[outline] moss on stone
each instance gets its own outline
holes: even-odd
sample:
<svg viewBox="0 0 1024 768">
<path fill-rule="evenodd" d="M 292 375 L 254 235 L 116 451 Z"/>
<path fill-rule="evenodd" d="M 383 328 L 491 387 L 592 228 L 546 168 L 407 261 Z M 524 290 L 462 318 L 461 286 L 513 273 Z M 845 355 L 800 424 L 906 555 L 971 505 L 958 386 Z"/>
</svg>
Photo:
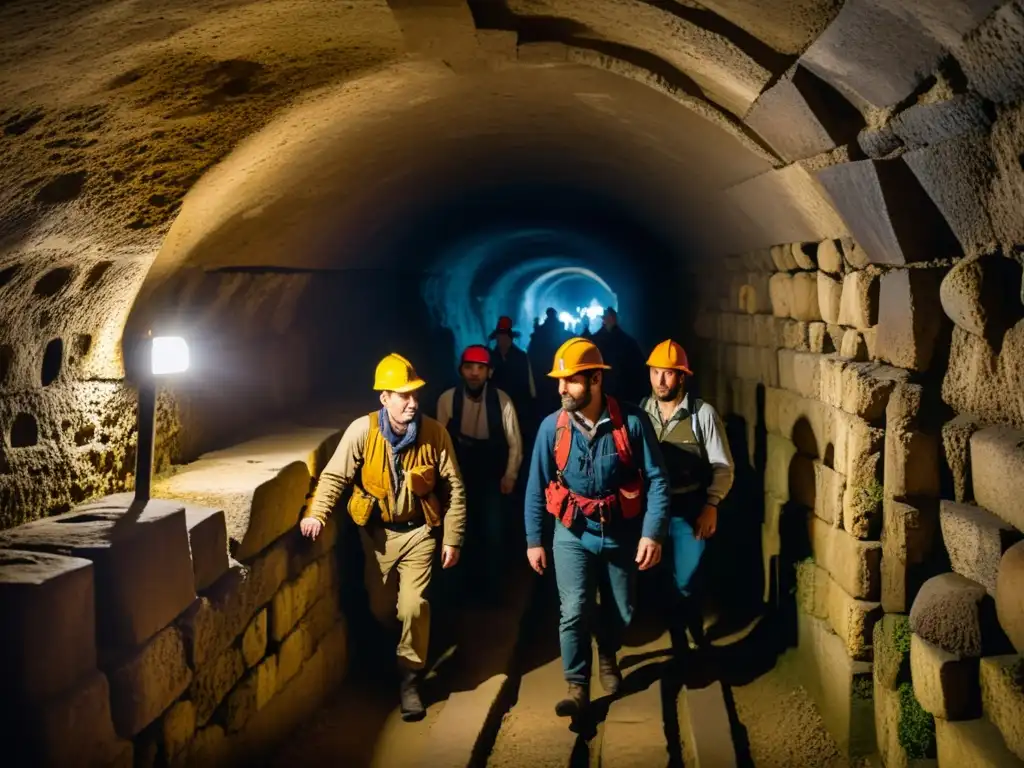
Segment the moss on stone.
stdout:
<svg viewBox="0 0 1024 768">
<path fill-rule="evenodd" d="M 936 754 L 935 729 L 934 718 L 921 707 L 914 694 L 911 683 L 905 682 L 898 687 L 899 701 L 899 717 L 897 729 L 899 743 L 905 750 L 908 758 L 913 759 L 935 758 Z"/>
<path fill-rule="evenodd" d="M 868 510 L 876 509 L 884 501 L 884 488 L 876 479 L 861 488 L 859 492 L 860 500 L 863 507 Z"/>
<path fill-rule="evenodd" d="M 852 681 L 852 694 L 854 698 L 865 700 L 871 700 L 873 697 L 873 680 L 869 677 L 854 677 Z"/>
<path fill-rule="evenodd" d="M 893 631 L 893 647 L 900 655 L 905 655 L 910 652 L 911 634 L 909 619 L 896 622 Z"/>
</svg>

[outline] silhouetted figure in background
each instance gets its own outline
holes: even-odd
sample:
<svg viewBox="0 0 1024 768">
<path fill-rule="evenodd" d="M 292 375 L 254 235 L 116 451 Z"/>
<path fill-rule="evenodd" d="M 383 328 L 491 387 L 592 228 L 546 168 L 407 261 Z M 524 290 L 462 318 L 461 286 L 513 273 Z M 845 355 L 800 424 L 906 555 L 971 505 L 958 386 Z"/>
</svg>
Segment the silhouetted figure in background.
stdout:
<svg viewBox="0 0 1024 768">
<path fill-rule="evenodd" d="M 637 341 L 622 330 L 618 323 L 618 315 L 614 308 L 609 307 L 604 311 L 602 328 L 593 335 L 592 339 L 601 351 L 603 358 L 612 368 L 605 380 L 605 392 L 622 400 L 636 404 L 647 395 L 649 387 L 643 353 Z"/>
<path fill-rule="evenodd" d="M 544 370 L 549 364 L 559 346 L 569 338 L 562 323 L 558 319 L 556 310 L 549 307 L 546 311 L 544 321 L 534 329 L 528 349 L 528 354 L 533 370 Z M 560 408 L 561 404 L 557 381 L 544 377 L 538 384 L 537 404 L 538 410 L 537 419 L 538 423 L 546 415 Z"/>
<path fill-rule="evenodd" d="M 524 432 L 532 432 L 536 400 L 536 388 L 532 368 L 527 353 L 515 344 L 514 340 L 520 336 L 520 332 L 513 329 L 512 318 L 502 315 L 489 338 L 495 341 L 495 346 L 490 350 L 493 370 L 490 384 L 506 393 L 511 399 L 520 418 L 520 425 Z"/>
</svg>

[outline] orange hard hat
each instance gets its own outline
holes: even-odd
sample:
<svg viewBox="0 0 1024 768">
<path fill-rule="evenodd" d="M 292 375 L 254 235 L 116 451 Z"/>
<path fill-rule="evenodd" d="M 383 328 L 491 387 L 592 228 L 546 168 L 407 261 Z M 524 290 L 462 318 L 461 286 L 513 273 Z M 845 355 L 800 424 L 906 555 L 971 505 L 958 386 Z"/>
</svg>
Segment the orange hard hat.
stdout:
<svg viewBox="0 0 1024 768">
<path fill-rule="evenodd" d="M 693 375 L 689 367 L 687 354 L 681 345 L 670 339 L 658 344 L 651 353 L 647 361 L 649 367 L 678 370 L 688 375 Z"/>
<path fill-rule="evenodd" d="M 400 355 L 392 353 L 381 360 L 376 369 L 375 376 L 374 389 L 380 391 L 391 391 L 399 393 L 407 393 L 422 388 L 426 383 L 423 379 L 419 377 L 410 361 Z"/>
<path fill-rule="evenodd" d="M 611 366 L 605 364 L 601 352 L 593 342 L 583 338 L 577 337 L 564 342 L 555 353 L 553 367 L 548 376 L 554 378 L 567 378 L 585 371 L 600 369 L 610 370 Z"/>
</svg>

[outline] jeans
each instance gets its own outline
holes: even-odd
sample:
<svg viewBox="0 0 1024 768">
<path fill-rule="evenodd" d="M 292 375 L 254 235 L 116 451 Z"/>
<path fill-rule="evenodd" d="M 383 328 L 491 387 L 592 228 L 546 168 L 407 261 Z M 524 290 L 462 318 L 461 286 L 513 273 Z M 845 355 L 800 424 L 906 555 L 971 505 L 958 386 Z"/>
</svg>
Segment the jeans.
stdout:
<svg viewBox="0 0 1024 768">
<path fill-rule="evenodd" d="M 553 558 L 560 603 L 559 635 L 565 680 L 570 683 L 589 684 L 592 660 L 591 633 L 595 635 L 600 653 L 613 654 L 621 648 L 623 632 L 631 620 L 634 606 L 633 595 L 635 571 L 635 536 L 609 536 L 608 525 L 603 528 L 600 523 L 578 516 L 570 530 L 556 522 L 553 540 Z M 600 604 L 595 606 L 595 594 L 600 590 Z"/>
<path fill-rule="evenodd" d="M 690 597 L 693 577 L 700 563 L 705 547 L 705 541 L 696 539 L 694 529 L 685 517 L 675 515 L 670 518 L 667 548 L 667 552 L 673 585 L 681 597 Z"/>
</svg>

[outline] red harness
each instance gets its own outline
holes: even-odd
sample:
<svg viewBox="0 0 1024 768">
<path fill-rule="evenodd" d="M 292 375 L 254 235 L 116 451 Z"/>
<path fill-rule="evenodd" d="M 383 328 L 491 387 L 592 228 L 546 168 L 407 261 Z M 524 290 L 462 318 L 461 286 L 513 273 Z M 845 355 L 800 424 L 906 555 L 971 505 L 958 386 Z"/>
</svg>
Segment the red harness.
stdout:
<svg viewBox="0 0 1024 768">
<path fill-rule="evenodd" d="M 571 525 L 576 509 L 589 518 L 597 515 L 602 524 L 609 521 L 612 510 L 618 507 L 624 519 L 635 518 L 642 510 L 643 481 L 641 471 L 634 467 L 629 435 L 617 400 L 609 396 L 605 398 L 613 430 L 612 434 L 619 460 L 623 466 L 623 475 L 629 479 L 621 483 L 617 492 L 604 497 L 595 499 L 584 497 L 570 490 L 565 482 L 563 473 L 567 465 L 572 444 L 570 417 L 567 411 L 561 410 L 556 425 L 554 450 L 557 473 L 557 479 L 550 482 L 545 491 L 547 510 L 556 517 L 567 527 Z"/>
</svg>

